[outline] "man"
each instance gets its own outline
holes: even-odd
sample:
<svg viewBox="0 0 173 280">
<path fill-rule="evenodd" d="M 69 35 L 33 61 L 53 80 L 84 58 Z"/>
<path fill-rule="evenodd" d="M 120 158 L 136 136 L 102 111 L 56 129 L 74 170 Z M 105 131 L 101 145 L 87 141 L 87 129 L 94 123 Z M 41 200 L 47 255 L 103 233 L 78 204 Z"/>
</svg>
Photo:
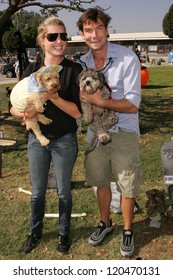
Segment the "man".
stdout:
<svg viewBox="0 0 173 280">
<path fill-rule="evenodd" d="M 140 66 L 139 60 L 135 53 L 125 47 L 110 43 L 107 38 L 109 37 L 108 28 L 111 19 L 110 16 L 98 8 L 90 8 L 83 13 L 77 23 L 81 35 L 90 49 L 88 53 L 81 57 L 80 62 L 84 68 L 93 68 L 104 73 L 106 79 L 112 91 L 112 98 L 108 100 L 104 100 L 99 89 L 92 95 L 88 95 L 84 92 L 81 92 L 80 97 L 82 101 L 115 111 L 119 121 L 109 131 L 111 141 L 106 144 L 100 144 L 86 156 L 85 163 L 85 169 L 86 181 L 88 185 L 97 187 L 97 195 L 101 219 L 96 230 L 89 238 L 89 243 L 94 246 L 100 244 L 104 239 L 107 234 L 113 232 L 112 222 L 109 217 L 111 197 L 110 183 L 113 175 L 118 189 L 121 194 L 121 206 L 124 222 L 124 227 L 120 247 L 120 252 L 123 257 L 129 257 L 133 255 L 134 251 L 134 234 L 132 228 L 133 214 L 135 199 L 139 192 L 142 176 L 140 165 L 139 144 L 139 129 L 138 110 L 141 99 Z M 92 137 L 92 132 L 89 127 L 87 134 L 88 142 Z"/>
</svg>

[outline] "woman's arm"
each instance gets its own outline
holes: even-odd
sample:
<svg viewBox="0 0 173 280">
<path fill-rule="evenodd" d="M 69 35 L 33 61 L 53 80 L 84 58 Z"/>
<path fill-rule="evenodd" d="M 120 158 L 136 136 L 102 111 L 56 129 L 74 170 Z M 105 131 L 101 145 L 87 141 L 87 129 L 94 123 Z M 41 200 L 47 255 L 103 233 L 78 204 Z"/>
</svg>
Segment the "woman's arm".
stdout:
<svg viewBox="0 0 173 280">
<path fill-rule="evenodd" d="M 23 113 L 19 112 L 17 109 L 12 106 L 10 110 L 10 113 L 14 116 L 19 117 L 23 117 Z"/>
<path fill-rule="evenodd" d="M 31 106 L 29 109 L 27 108 L 26 107 L 24 112 L 19 112 L 16 108 L 12 106 L 10 110 L 10 113 L 14 116 L 23 118 L 24 117 L 24 113 L 25 113 L 25 117 L 30 118 L 34 116 L 37 112 L 37 111 L 33 105 L 31 109 Z"/>
<path fill-rule="evenodd" d="M 49 99 L 53 104 L 66 113 L 72 117 L 76 119 L 80 118 L 81 116 L 81 114 L 79 110 L 78 109 L 77 105 L 75 103 L 68 101 L 65 100 L 60 97 L 59 97 L 56 99 L 50 97 Z"/>
</svg>

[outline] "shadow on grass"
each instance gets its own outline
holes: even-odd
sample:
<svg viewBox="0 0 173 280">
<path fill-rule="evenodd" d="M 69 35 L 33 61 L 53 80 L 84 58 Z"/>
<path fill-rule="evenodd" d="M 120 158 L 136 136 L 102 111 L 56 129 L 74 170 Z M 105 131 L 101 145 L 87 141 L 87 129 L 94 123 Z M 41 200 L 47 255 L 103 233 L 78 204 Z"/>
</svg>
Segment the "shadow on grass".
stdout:
<svg viewBox="0 0 173 280">
<path fill-rule="evenodd" d="M 161 222 L 161 228 L 154 228 L 149 226 L 150 221 L 148 217 L 142 221 L 136 222 L 134 223 L 135 243 L 135 253 L 131 259 L 135 259 L 139 258 L 147 260 L 146 257 L 147 254 L 142 251 L 152 250 L 148 257 L 149 259 L 162 259 L 162 255 L 159 254 L 160 247 L 162 247 L 161 239 L 166 238 L 173 236 L 172 220 L 168 218 L 164 218 Z M 102 243 L 98 246 L 94 247 L 88 244 L 88 239 L 90 235 L 94 230 L 96 226 L 87 226 L 87 220 L 86 222 L 86 226 L 72 226 L 71 231 L 71 235 L 70 235 L 72 243 L 72 247 L 71 251 L 74 255 L 75 259 L 80 259 L 86 255 L 91 255 L 91 250 L 93 249 L 92 253 L 98 253 L 99 250 L 106 250 L 107 252 L 112 251 L 116 252 L 114 256 L 116 260 L 117 259 L 124 259 L 120 256 L 119 249 L 120 243 L 123 226 L 121 225 L 116 225 L 112 233 L 108 234 Z M 58 234 L 56 230 L 52 230 L 43 234 L 43 242 L 47 243 L 51 240 L 55 240 L 55 245 L 58 244 L 58 239 L 57 241 Z M 83 250 L 78 252 L 80 256 L 76 255 L 77 249 L 78 244 L 80 239 L 83 247 L 84 245 Z M 164 255 L 169 250 L 169 246 L 167 243 L 168 247 L 164 247 Z M 114 247 L 110 248 L 110 242 L 114 240 L 112 239 L 116 240 L 111 244 L 115 244 L 115 249 Z M 155 252 L 155 258 L 152 256 L 152 252 Z M 105 259 L 105 256 L 101 257 L 100 255 L 99 259 Z M 172 253 L 170 251 L 170 255 L 167 256 L 167 260 L 169 257 Z M 114 253 L 110 253 L 111 256 Z"/>
<path fill-rule="evenodd" d="M 141 87 L 143 88 L 141 89 L 158 89 L 169 88 L 173 87 L 173 86 L 159 85 L 146 85 Z"/>
<path fill-rule="evenodd" d="M 173 109 L 172 111 L 173 105 L 173 98 L 164 97 L 159 95 L 160 96 L 153 96 L 153 95 L 149 97 L 143 97 L 139 111 L 140 127 L 141 134 L 143 134 L 156 131 L 156 130 L 164 134 L 165 129 L 165 133 L 172 132 L 173 130 Z"/>
<path fill-rule="evenodd" d="M 135 255 L 137 256 L 144 247 L 144 246 L 148 245 L 150 249 L 154 250 L 155 252 L 155 257 L 156 255 L 158 260 L 159 248 L 159 246 L 164 246 L 160 242 L 156 242 L 156 239 L 162 238 L 162 239 L 167 236 L 173 236 L 173 234 L 172 219 L 165 216 L 166 217 L 162 217 L 161 221 L 161 225 L 160 228 L 154 228 L 149 226 L 150 221 L 149 217 L 144 220 L 139 222 L 135 222 L 134 224 L 135 238 Z M 166 253 L 166 249 L 165 247 L 165 251 Z M 158 250 L 157 248 L 158 245 Z"/>
<path fill-rule="evenodd" d="M 3 118 L 1 118 L 1 122 L 0 126 L 5 125 L 10 125 L 14 127 L 21 127 L 21 123 L 18 121 L 13 119 L 9 119 L 7 118 L 11 115 L 9 115 Z"/>
</svg>

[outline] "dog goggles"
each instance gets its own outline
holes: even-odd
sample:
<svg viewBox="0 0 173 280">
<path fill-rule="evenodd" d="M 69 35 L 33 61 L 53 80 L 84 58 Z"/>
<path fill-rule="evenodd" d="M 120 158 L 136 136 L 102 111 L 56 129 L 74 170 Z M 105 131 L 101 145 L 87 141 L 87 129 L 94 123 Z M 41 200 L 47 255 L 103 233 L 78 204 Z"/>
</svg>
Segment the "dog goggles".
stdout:
<svg viewBox="0 0 173 280">
<path fill-rule="evenodd" d="M 62 41 L 67 41 L 68 40 L 67 37 L 67 33 L 63 32 L 65 33 L 48 33 L 46 36 L 46 37 L 49 42 L 53 42 L 56 41 L 57 37 L 58 38 L 59 36 Z"/>
</svg>

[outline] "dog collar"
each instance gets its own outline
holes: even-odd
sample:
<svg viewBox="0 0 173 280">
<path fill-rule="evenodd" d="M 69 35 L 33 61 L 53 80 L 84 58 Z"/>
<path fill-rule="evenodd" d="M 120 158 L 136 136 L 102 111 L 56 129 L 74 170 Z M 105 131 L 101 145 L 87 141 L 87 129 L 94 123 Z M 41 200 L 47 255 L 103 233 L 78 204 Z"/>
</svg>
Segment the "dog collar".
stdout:
<svg viewBox="0 0 173 280">
<path fill-rule="evenodd" d="M 103 86 L 106 86 L 110 93 L 112 92 L 112 90 L 108 83 L 107 83 L 105 79 L 104 84 L 104 85 L 100 88 L 103 88 Z"/>
<path fill-rule="evenodd" d="M 45 88 L 40 88 L 38 82 L 35 80 L 34 75 L 36 73 L 32 73 L 29 77 L 28 87 L 28 91 L 31 92 L 37 92 L 41 91 L 44 92 L 45 90 Z"/>
</svg>

